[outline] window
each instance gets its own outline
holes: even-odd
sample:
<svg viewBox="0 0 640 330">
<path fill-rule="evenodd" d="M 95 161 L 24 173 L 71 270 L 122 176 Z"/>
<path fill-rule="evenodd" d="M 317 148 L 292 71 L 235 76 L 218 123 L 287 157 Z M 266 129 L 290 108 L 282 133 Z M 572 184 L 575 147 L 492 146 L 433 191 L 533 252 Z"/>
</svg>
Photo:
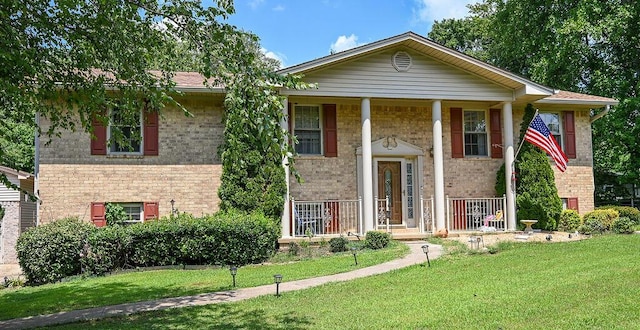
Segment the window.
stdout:
<svg viewBox="0 0 640 330">
<path fill-rule="evenodd" d="M 295 105 L 294 116 L 294 133 L 297 138 L 298 143 L 295 147 L 297 153 L 302 154 L 314 154 L 318 155 L 322 154 L 322 138 L 321 115 L 320 106 L 314 105 Z"/>
<path fill-rule="evenodd" d="M 466 156 L 488 156 L 488 148 L 487 127 L 485 111 L 464 111 L 464 148 Z"/>
<path fill-rule="evenodd" d="M 120 204 L 123 208 L 126 214 L 128 219 L 125 223 L 133 223 L 142 222 L 142 219 L 144 219 L 143 207 L 142 203 L 127 203 L 123 204 Z"/>
<path fill-rule="evenodd" d="M 109 150 L 111 154 L 142 154 L 142 140 L 143 136 L 142 131 L 142 112 L 137 113 L 137 118 L 128 118 L 124 117 L 124 113 L 116 108 L 111 110 L 110 117 L 110 124 L 108 130 L 108 138 L 111 142 L 110 143 Z"/>
<path fill-rule="evenodd" d="M 539 113 L 540 117 L 547 126 L 549 130 L 556 140 L 562 149 L 564 149 L 563 144 L 560 114 L 558 113 Z"/>
</svg>

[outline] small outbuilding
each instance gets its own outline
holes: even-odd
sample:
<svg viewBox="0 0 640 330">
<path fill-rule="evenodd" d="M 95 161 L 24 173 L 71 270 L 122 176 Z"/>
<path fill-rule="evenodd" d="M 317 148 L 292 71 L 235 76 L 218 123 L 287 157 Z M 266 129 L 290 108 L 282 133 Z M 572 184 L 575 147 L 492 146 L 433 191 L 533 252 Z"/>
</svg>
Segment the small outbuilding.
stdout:
<svg viewBox="0 0 640 330">
<path fill-rule="evenodd" d="M 0 184 L 0 205 L 2 209 L 0 220 L 0 264 L 13 264 L 18 262 L 16 248 L 17 240 L 20 234 L 29 228 L 36 226 L 37 220 L 37 204 L 29 197 L 34 195 L 34 175 L 3 166 L 0 166 L 0 173 L 4 174 L 8 180 L 14 187 L 7 186 L 6 184 Z"/>
</svg>

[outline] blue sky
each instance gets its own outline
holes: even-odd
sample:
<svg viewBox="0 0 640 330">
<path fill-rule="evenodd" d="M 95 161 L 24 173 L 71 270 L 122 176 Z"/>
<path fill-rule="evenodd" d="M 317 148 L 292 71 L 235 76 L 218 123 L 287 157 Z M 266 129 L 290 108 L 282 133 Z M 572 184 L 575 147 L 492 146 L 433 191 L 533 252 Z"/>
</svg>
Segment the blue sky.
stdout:
<svg viewBox="0 0 640 330">
<path fill-rule="evenodd" d="M 263 50 L 267 56 L 279 59 L 284 66 L 294 65 L 328 55 L 332 49 L 340 51 L 410 31 L 426 36 L 435 20 L 441 20 L 445 18 L 462 18 L 468 14 L 467 4 L 477 2 L 477 0 L 261 0 L 234 0 L 236 13 L 229 18 L 228 22 L 244 30 L 252 32 L 260 37 Z"/>
</svg>

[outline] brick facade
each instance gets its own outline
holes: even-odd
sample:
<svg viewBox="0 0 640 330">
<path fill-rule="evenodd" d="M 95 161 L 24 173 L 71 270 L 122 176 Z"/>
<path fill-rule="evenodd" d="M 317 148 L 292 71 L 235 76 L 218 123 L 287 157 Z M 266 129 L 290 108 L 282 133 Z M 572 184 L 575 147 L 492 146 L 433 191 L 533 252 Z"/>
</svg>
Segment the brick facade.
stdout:
<svg viewBox="0 0 640 330">
<path fill-rule="evenodd" d="M 222 100 L 219 96 L 192 95 L 179 100 L 194 116 L 188 117 L 178 109 L 166 108 L 162 110 L 159 128 L 159 156 L 90 156 L 90 138 L 88 133 L 63 131 L 61 138 L 52 138 L 51 143 L 46 145 L 47 138 L 41 138 L 39 190 L 42 203 L 40 210 L 41 223 L 47 223 L 63 217 L 76 216 L 89 222 L 91 202 L 159 202 L 159 216 L 169 215 L 171 211 L 170 200 L 175 200 L 175 207 L 180 211 L 196 215 L 207 214 L 217 211 L 219 202 L 217 194 L 222 170 L 217 154 L 217 149 L 223 139 Z M 43 120 L 43 130 L 47 129 L 47 122 Z"/>
<path fill-rule="evenodd" d="M 4 216 L 0 221 L 0 264 L 10 264 L 17 263 L 17 255 L 16 246 L 18 237 L 20 233 L 20 202 L 17 201 L 13 202 L 0 202 L 1 205 L 5 212 Z"/>
<path fill-rule="evenodd" d="M 356 149 L 361 146 L 361 120 L 359 103 L 337 103 L 338 142 L 338 158 L 327 158 L 320 156 L 300 156 L 296 161 L 295 166 L 304 180 L 302 185 L 291 179 L 291 196 L 297 200 L 358 199 Z M 372 102 L 371 111 L 372 141 L 391 136 L 419 147 L 425 151 L 422 171 L 424 184 L 422 192 L 425 197 L 433 195 L 434 188 L 433 159 L 429 154 L 432 144 L 433 129 L 430 105 L 424 104 L 415 106 L 407 105 L 398 106 L 391 103 Z M 503 163 L 503 159 L 494 159 L 487 157 L 452 158 L 450 119 L 449 109 L 455 105 L 444 103 L 442 109 L 445 195 L 452 197 L 481 198 L 494 196 L 497 171 Z M 579 211 L 583 214 L 593 209 L 593 192 L 594 188 L 592 167 L 591 132 L 588 112 L 575 111 L 575 117 L 577 158 L 569 160 L 569 167 L 565 173 L 559 172 L 550 160 L 550 166 L 554 168 L 557 188 L 561 198 L 577 197 L 579 201 Z M 514 149 L 518 147 L 521 118 L 523 114 L 523 107 L 514 107 L 513 113 Z M 470 109 L 484 109 L 473 105 Z M 492 141 L 488 143 L 503 143 Z"/>
</svg>

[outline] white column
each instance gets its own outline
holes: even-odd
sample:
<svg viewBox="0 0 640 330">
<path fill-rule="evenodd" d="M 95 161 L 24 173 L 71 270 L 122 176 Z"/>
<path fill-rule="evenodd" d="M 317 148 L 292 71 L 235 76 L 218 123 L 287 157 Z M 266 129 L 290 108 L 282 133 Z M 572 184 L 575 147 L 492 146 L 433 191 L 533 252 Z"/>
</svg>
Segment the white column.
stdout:
<svg viewBox="0 0 640 330">
<path fill-rule="evenodd" d="M 515 230 L 516 226 L 516 214 L 515 191 L 515 182 L 512 181 L 514 158 L 514 148 L 513 141 L 514 141 L 513 128 L 512 103 L 506 102 L 503 106 L 503 145 L 505 165 L 505 174 L 507 209 L 504 214 L 507 218 L 507 230 Z"/>
<path fill-rule="evenodd" d="M 372 158 L 371 135 L 371 121 L 370 98 L 363 98 L 361 102 L 361 113 L 362 135 L 362 162 L 363 184 L 363 214 L 364 218 L 363 224 L 365 233 L 374 229 L 374 211 L 373 188 Z"/>
<path fill-rule="evenodd" d="M 434 186 L 435 217 L 434 221 L 435 225 L 435 230 L 445 228 L 445 206 L 444 183 L 444 170 L 443 153 L 442 130 L 442 119 L 441 100 L 434 100 L 432 107 L 433 135 L 433 148 L 434 170 L 434 175 L 435 179 Z"/>
<path fill-rule="evenodd" d="M 283 157 L 282 164 L 285 172 L 286 188 L 286 192 L 284 198 L 284 202 L 283 213 L 281 218 L 281 222 L 282 232 L 281 234 L 282 238 L 291 238 L 290 231 L 290 180 L 289 165 L 287 157 Z M 288 98 L 283 99 L 283 118 L 280 123 L 282 130 L 288 131 L 289 127 L 288 123 L 290 119 L 288 116 Z M 283 143 L 283 148 L 287 147 L 289 141 L 285 140 Z"/>
</svg>

